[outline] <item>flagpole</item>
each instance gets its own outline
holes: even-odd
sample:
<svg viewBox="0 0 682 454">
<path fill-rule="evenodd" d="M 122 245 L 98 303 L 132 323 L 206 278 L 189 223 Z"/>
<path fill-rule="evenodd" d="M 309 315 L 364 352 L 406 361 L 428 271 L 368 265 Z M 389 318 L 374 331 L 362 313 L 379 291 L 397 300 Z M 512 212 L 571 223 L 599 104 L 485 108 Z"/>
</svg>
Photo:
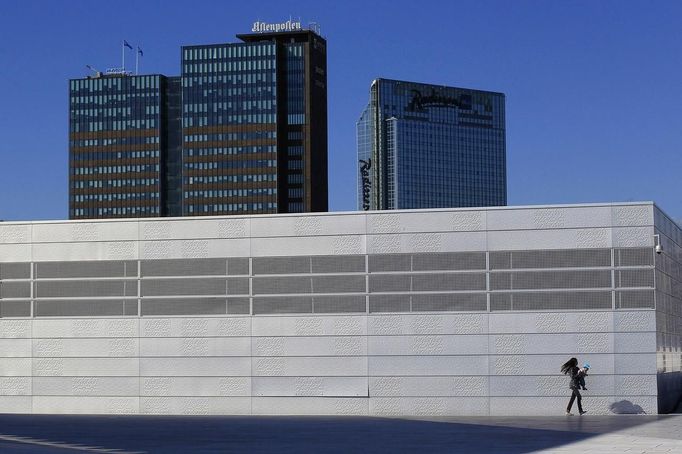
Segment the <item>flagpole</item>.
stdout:
<svg viewBox="0 0 682 454">
<path fill-rule="evenodd" d="M 139 53 L 139 46 L 136 52 L 136 59 L 135 74 L 138 75 L 138 71 Z"/>
<path fill-rule="evenodd" d="M 122 43 L 122 69 L 124 73 L 125 71 L 125 39 Z"/>
</svg>

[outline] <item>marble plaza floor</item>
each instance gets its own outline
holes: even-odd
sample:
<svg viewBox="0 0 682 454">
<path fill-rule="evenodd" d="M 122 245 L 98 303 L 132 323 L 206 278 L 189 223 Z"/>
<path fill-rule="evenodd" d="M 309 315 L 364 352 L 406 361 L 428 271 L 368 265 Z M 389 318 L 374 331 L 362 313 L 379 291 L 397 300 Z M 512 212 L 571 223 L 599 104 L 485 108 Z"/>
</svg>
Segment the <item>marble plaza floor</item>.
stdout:
<svg viewBox="0 0 682 454">
<path fill-rule="evenodd" d="M 552 453 L 682 453 L 682 415 L 651 416 L 647 415 L 530 417 L 424 418 L 419 419 L 350 417 L 201 417 L 0 415 L 0 453 L 62 453 L 66 452 L 151 453 L 293 453 L 304 452 L 327 453 L 395 453 L 408 452 L 429 453 L 524 453 L 537 452 Z"/>
</svg>

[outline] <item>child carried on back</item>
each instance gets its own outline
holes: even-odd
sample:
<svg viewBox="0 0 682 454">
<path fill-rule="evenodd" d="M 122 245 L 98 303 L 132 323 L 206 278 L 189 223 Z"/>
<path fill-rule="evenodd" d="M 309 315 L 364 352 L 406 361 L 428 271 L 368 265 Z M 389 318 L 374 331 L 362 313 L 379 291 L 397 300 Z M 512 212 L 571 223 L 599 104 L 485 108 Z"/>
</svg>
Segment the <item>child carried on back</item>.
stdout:
<svg viewBox="0 0 682 454">
<path fill-rule="evenodd" d="M 591 366 L 587 363 L 585 363 L 582 368 L 581 367 L 578 371 L 577 378 L 577 384 L 579 388 L 582 388 L 582 390 L 587 390 L 586 386 L 585 385 L 585 375 L 586 377 Z"/>
</svg>

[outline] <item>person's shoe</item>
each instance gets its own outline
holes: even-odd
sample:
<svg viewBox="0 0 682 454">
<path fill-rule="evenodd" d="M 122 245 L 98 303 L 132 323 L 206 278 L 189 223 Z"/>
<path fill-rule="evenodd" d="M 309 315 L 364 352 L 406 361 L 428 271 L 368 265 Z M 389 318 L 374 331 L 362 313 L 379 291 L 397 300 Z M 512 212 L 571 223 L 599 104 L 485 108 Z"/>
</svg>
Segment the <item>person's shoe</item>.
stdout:
<svg viewBox="0 0 682 454">
<path fill-rule="evenodd" d="M 587 410 L 583 411 L 580 411 L 579 413 L 581 416 L 587 413 Z"/>
<path fill-rule="evenodd" d="M 566 411 L 566 415 L 568 416 L 572 416 L 574 414 L 570 413 L 572 412 Z"/>
</svg>

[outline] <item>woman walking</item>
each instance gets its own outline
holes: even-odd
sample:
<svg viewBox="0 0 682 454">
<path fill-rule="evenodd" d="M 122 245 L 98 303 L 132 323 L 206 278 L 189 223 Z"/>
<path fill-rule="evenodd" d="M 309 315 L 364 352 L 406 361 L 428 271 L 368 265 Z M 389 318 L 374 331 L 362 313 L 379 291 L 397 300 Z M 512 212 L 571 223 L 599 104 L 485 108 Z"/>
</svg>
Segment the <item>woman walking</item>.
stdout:
<svg viewBox="0 0 682 454">
<path fill-rule="evenodd" d="M 579 384 L 580 370 L 578 366 L 578 361 L 576 358 L 572 358 L 561 366 L 561 372 L 565 375 L 570 375 L 569 388 L 573 391 L 566 410 L 566 415 L 572 415 L 571 410 L 573 404 L 577 397 L 577 404 L 580 416 L 586 413 L 582 407 L 582 398 L 579 389 Z"/>
</svg>

